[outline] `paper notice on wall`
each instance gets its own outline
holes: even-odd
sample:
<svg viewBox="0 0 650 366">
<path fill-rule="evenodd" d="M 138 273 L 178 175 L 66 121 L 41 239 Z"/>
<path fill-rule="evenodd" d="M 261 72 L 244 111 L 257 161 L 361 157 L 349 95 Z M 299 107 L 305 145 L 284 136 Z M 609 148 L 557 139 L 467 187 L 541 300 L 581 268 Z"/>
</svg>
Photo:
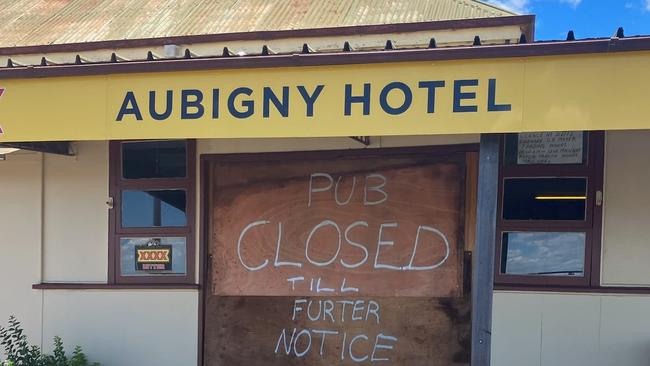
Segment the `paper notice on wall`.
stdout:
<svg viewBox="0 0 650 366">
<path fill-rule="evenodd" d="M 522 133 L 518 134 L 518 143 L 517 164 L 581 164 L 583 161 L 583 132 L 541 132 L 537 133 Z"/>
</svg>

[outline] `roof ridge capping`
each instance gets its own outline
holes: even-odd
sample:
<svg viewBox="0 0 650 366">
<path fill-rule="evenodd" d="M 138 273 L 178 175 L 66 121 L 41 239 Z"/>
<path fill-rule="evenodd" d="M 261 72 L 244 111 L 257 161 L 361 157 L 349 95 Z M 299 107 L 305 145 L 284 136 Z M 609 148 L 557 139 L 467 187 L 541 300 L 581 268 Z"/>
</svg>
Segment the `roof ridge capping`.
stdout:
<svg viewBox="0 0 650 366">
<path fill-rule="evenodd" d="M 534 40 L 535 15 L 513 15 L 511 16 L 496 16 L 484 18 L 477 18 L 453 20 L 443 20 L 420 22 L 363 25 L 285 30 L 188 35 L 151 38 L 109 40 L 77 43 L 70 43 L 26 46 L 0 47 L 0 56 L 6 56 L 32 54 L 43 54 L 65 52 L 77 52 L 106 49 L 133 48 L 159 46 L 178 44 L 193 44 L 218 42 L 275 40 L 297 38 L 309 38 L 366 35 L 375 35 L 395 33 L 408 33 L 452 29 L 456 30 L 463 29 L 515 26 L 520 26 L 529 41 Z M 473 0 L 468 0 L 474 2 L 483 3 Z"/>
</svg>

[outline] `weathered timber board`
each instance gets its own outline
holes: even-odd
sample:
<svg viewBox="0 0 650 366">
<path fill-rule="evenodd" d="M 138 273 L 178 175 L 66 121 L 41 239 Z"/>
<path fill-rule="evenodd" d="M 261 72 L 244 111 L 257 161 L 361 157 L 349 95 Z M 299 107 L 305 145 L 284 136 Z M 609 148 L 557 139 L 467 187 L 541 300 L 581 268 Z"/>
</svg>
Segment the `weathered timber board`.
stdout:
<svg viewBox="0 0 650 366">
<path fill-rule="evenodd" d="M 471 320 L 469 293 L 463 293 L 463 241 L 465 157 L 408 155 L 379 158 L 347 158 L 307 160 L 214 162 L 211 166 L 209 266 L 205 307 L 204 365 L 350 365 L 357 364 L 414 365 L 467 365 L 469 358 Z"/>
<path fill-rule="evenodd" d="M 469 364 L 470 324 L 469 301 L 462 298 L 448 299 L 420 298 L 384 298 L 362 299 L 376 301 L 380 307 L 378 325 L 373 313 L 365 320 L 365 312 L 359 312 L 363 319 L 352 322 L 349 305 L 342 323 L 340 307 L 331 312 L 336 322 L 327 316 L 317 321 L 310 321 L 306 313 L 300 312 L 292 321 L 294 301 L 300 299 L 323 301 L 322 297 L 305 298 L 277 297 L 234 297 L 210 296 L 207 306 L 210 310 L 206 315 L 205 365 L 211 366 L 302 365 L 365 365 L 442 366 L 465 365 Z M 397 341 L 381 339 L 379 345 L 392 345 L 393 349 L 376 349 L 375 354 L 376 361 L 370 362 L 378 333 L 390 337 L 395 337 Z M 310 330 L 311 344 L 308 349 L 308 337 L 305 333 L 299 337 L 299 341 L 286 352 L 294 327 L 297 334 L 303 330 Z M 311 317 L 316 318 L 318 314 L 318 307 L 315 303 L 311 309 Z M 319 330 L 333 331 L 339 334 L 326 333 L 324 343 Z M 361 337 L 356 340 L 350 349 L 350 341 L 357 335 L 365 335 L 368 339 Z M 284 329 L 288 339 L 280 338 Z M 350 353 L 359 360 L 355 362 L 351 359 Z M 305 354 L 298 358 L 296 351 Z M 343 333 L 347 335 L 343 347 Z M 359 298 L 345 298 L 349 300 L 359 300 Z M 324 351 L 321 356 L 321 343 Z"/>
<path fill-rule="evenodd" d="M 328 161 L 302 162 L 290 164 L 245 164 L 237 168 L 230 166 L 218 166 L 213 170 L 212 235 L 212 292 L 217 295 L 240 296 L 248 295 L 263 296 L 350 295 L 345 289 L 358 289 L 357 296 L 409 296 L 452 297 L 460 295 L 462 253 L 458 239 L 461 229 L 462 164 L 456 163 L 428 161 L 410 158 L 379 161 L 355 160 L 336 163 Z"/>
</svg>

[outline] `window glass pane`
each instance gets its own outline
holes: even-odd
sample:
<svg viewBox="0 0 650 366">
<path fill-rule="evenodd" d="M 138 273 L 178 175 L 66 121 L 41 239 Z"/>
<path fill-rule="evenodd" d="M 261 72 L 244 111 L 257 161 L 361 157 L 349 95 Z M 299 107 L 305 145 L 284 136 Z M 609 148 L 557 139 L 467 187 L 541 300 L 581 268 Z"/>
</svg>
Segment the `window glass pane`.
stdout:
<svg viewBox="0 0 650 366">
<path fill-rule="evenodd" d="M 577 232 L 507 232 L 503 234 L 501 262 L 501 272 L 505 274 L 522 275 L 567 276 L 575 276 L 580 277 L 584 276 L 584 261 L 586 234 Z"/>
<path fill-rule="evenodd" d="M 503 218 L 507 220 L 585 220 L 586 215 L 587 183 L 587 178 L 508 178 L 504 180 L 503 207 Z"/>
<path fill-rule="evenodd" d="M 506 134 L 505 149 L 505 165 L 554 164 L 582 164 L 586 162 L 587 158 L 587 134 L 583 132 L 532 132 L 534 133 Z"/>
<path fill-rule="evenodd" d="M 150 190 L 146 191 L 122 191 L 122 227 L 177 227 L 186 226 L 187 222 L 186 215 L 186 192 L 183 190 Z"/>
<path fill-rule="evenodd" d="M 184 178 L 187 174 L 187 155 L 186 141 L 177 140 L 175 141 L 162 141 L 132 142 L 122 143 L 122 174 L 124 179 L 165 178 Z"/>
<path fill-rule="evenodd" d="M 186 275 L 186 237 L 158 237 L 160 238 L 146 237 L 139 238 L 120 238 L 120 252 L 121 274 L 123 276 L 181 275 Z"/>
</svg>

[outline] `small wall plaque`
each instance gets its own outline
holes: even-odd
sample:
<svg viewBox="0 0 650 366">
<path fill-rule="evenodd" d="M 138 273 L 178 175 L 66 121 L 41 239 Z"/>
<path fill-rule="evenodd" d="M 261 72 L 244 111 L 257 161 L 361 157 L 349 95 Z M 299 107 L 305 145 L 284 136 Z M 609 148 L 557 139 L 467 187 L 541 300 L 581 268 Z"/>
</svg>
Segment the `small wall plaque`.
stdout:
<svg viewBox="0 0 650 366">
<path fill-rule="evenodd" d="M 532 164 L 581 164 L 583 161 L 583 145 L 584 132 L 536 132 L 534 133 L 522 133 L 518 134 L 517 154 L 517 164 L 521 165 Z"/>
</svg>

